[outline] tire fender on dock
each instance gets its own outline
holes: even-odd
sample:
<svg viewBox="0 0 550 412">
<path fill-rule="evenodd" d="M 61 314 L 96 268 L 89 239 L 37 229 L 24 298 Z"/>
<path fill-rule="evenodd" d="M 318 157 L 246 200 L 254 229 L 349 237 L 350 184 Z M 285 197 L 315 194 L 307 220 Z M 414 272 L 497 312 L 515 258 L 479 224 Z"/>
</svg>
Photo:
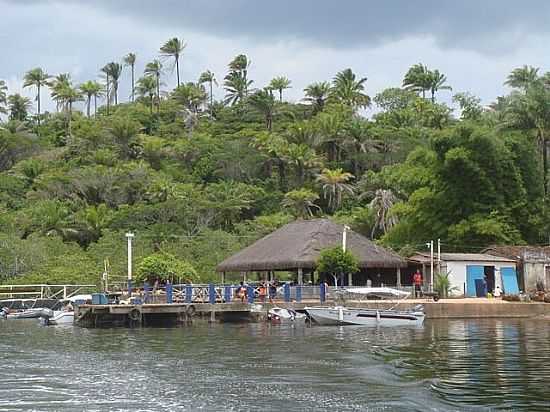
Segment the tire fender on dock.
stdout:
<svg viewBox="0 0 550 412">
<path fill-rule="evenodd" d="M 196 310 L 195 306 L 193 305 L 188 305 L 186 309 L 186 314 L 189 316 L 193 316 L 195 314 Z"/>
<path fill-rule="evenodd" d="M 137 308 L 133 308 L 128 314 L 129 319 L 133 321 L 140 321 L 142 317 L 142 315 L 141 311 Z"/>
</svg>

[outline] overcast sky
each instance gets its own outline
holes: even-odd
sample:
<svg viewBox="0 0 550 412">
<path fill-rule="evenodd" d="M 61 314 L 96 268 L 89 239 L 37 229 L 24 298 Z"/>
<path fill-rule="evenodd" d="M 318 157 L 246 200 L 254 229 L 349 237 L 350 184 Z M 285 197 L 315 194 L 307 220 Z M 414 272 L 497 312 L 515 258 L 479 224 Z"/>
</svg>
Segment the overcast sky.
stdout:
<svg viewBox="0 0 550 412">
<path fill-rule="evenodd" d="M 386 87 L 399 86 L 406 71 L 412 64 L 421 62 L 446 74 L 454 92 L 470 91 L 488 103 L 507 91 L 502 84 L 511 69 L 526 64 L 549 70 L 550 18 L 550 1 L 542 0 L 468 0 L 452 1 L 430 0 L 280 0 L 274 1 L 252 0 L 50 0 L 0 0 L 0 41 L 2 52 L 0 78 L 7 80 L 11 92 L 21 92 L 21 77 L 25 71 L 38 65 L 50 73 L 70 72 L 77 82 L 97 78 L 100 67 L 110 61 L 119 61 L 128 51 L 138 54 L 138 72 L 149 61 L 157 56 L 160 45 L 171 37 L 183 38 L 187 43 L 181 66 L 182 81 L 196 80 L 201 71 L 210 69 L 222 80 L 227 64 L 236 54 L 245 53 L 253 60 L 250 72 L 255 87 L 263 87 L 273 76 L 284 75 L 292 80 L 293 87 L 287 94 L 290 100 L 296 101 L 302 98 L 304 87 L 311 82 L 331 79 L 337 71 L 350 67 L 361 77 L 367 77 L 367 91 L 372 96 Z M 122 101 L 129 95 L 129 77 L 124 77 L 121 86 Z M 167 72 L 165 82 L 172 87 L 176 77 Z M 449 102 L 451 93 L 442 91 L 441 99 Z M 32 96 L 32 91 L 26 90 L 24 94 Z"/>
</svg>

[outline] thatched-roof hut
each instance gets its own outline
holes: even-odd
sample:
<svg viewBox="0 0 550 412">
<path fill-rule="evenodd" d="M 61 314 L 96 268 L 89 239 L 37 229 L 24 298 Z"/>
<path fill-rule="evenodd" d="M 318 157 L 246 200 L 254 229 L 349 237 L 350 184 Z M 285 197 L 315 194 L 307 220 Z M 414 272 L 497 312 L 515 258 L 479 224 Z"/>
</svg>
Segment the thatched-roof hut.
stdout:
<svg viewBox="0 0 550 412">
<path fill-rule="evenodd" d="M 217 268 L 217 272 L 257 272 L 294 271 L 298 273 L 298 282 L 301 282 L 301 272 L 313 273 L 322 250 L 342 244 L 344 226 L 327 219 L 315 219 L 313 220 L 299 220 L 288 224 L 261 239 L 220 263 Z M 367 276 L 367 270 L 378 273 L 377 279 L 370 279 L 380 281 L 380 272 L 391 272 L 392 283 L 400 283 L 400 279 L 396 281 L 396 275 L 401 267 L 405 267 L 406 263 L 398 254 L 375 244 L 364 236 L 349 230 L 346 243 L 347 247 L 358 259 L 364 281 L 361 281 L 361 274 L 357 274 L 348 280 L 354 283 L 366 283 Z"/>
</svg>

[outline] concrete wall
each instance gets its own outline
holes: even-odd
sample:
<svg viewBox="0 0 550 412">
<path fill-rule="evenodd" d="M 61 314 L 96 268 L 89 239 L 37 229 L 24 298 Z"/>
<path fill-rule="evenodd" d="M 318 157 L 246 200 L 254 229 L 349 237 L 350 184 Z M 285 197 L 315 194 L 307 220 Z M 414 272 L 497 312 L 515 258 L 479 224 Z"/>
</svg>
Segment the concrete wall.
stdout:
<svg viewBox="0 0 550 412">
<path fill-rule="evenodd" d="M 545 267 L 550 265 L 550 263 L 546 264 L 543 262 L 526 262 L 523 264 L 524 278 L 526 291 L 534 290 L 536 287 L 537 280 L 541 280 L 544 284 L 546 289 L 550 289 L 550 285 L 546 280 L 546 276 Z"/>
<path fill-rule="evenodd" d="M 500 274 L 500 269 L 503 267 L 516 267 L 515 263 L 511 262 L 492 262 L 454 261 L 450 261 L 448 262 L 442 262 L 442 272 L 446 271 L 449 272 L 449 278 L 452 286 L 458 288 L 452 294 L 452 296 L 463 296 L 465 293 L 467 266 L 475 265 L 478 266 L 495 266 L 495 286 L 498 284 L 503 291 L 502 280 Z"/>
</svg>

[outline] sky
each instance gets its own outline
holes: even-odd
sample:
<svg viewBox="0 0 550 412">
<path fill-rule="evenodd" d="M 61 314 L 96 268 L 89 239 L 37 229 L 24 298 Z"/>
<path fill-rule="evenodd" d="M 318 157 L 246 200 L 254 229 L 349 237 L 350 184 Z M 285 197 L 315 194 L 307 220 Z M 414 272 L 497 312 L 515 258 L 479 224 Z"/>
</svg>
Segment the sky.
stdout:
<svg viewBox="0 0 550 412">
<path fill-rule="evenodd" d="M 120 61 L 127 52 L 135 52 L 138 57 L 137 71 L 141 73 L 146 63 L 157 57 L 160 46 L 171 37 L 183 38 L 187 44 L 181 63 L 182 81 L 196 81 L 202 71 L 210 68 L 221 82 L 227 71 L 227 64 L 237 54 L 244 53 L 252 60 L 249 77 L 254 80 L 254 87 L 264 87 L 272 77 L 284 75 L 292 80 L 292 88 L 286 94 L 289 101 L 299 101 L 303 96 L 303 88 L 312 82 L 332 79 L 338 71 L 350 67 L 361 77 L 367 77 L 367 93 L 372 96 L 386 88 L 400 86 L 404 74 L 411 65 L 421 62 L 446 74 L 453 91 L 441 91 L 439 98 L 450 104 L 452 93 L 467 91 L 479 96 L 485 105 L 508 91 L 502 84 L 511 69 L 527 64 L 549 71 L 550 17 L 550 1 L 542 0 L 456 0 L 279 0 L 275 1 L 251 0 L 0 0 L 0 42 L 2 52 L 0 78 L 7 81 L 11 93 L 18 92 L 31 97 L 34 91 L 21 88 L 24 72 L 38 65 L 51 74 L 70 72 L 76 83 L 98 78 L 100 68 L 109 61 Z M 129 74 L 121 80 L 121 100 L 130 96 Z M 175 85 L 175 75 L 168 70 L 164 79 L 167 89 Z M 43 107 L 52 108 L 54 104 L 46 97 Z M 222 98 L 224 89 L 218 88 L 215 95 Z"/>
</svg>

